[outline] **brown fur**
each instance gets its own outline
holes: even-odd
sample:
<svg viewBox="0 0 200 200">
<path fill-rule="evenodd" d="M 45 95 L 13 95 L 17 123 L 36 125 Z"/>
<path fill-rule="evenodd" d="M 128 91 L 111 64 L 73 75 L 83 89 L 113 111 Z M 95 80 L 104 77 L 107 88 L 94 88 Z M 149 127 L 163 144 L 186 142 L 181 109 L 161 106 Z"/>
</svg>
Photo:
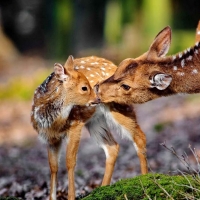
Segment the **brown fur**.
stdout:
<svg viewBox="0 0 200 200">
<path fill-rule="evenodd" d="M 158 34 L 147 52 L 135 59 L 129 58 L 121 62 L 118 68 L 112 77 L 100 83 L 99 86 L 98 95 L 102 102 L 108 103 L 109 102 L 114 102 L 126 104 L 135 103 L 143 103 L 162 96 L 166 96 L 178 93 L 200 93 L 200 43 L 198 42 L 191 48 L 172 56 L 165 56 L 170 46 L 171 38 L 171 27 L 166 27 Z M 127 85 L 130 88 L 127 90 Z"/>
<path fill-rule="evenodd" d="M 146 153 L 146 139 L 145 135 L 141 130 L 137 122 L 133 107 L 132 105 L 112 103 L 101 105 L 103 110 L 102 113 L 98 110 L 98 107 L 92 107 L 87 104 L 96 98 L 96 97 L 92 89 L 97 83 L 104 80 L 113 74 L 117 68 L 113 63 L 105 59 L 92 56 L 73 60 L 70 56 L 63 69 L 62 64 L 55 64 L 54 72 L 37 88 L 34 97 L 32 109 L 31 119 L 33 126 L 39 134 L 42 139 L 47 143 L 49 164 L 51 172 L 50 199 L 55 200 L 56 198 L 56 185 L 58 166 L 59 149 L 63 138 L 68 138 L 66 154 L 66 163 L 68 174 L 68 180 L 69 184 L 68 191 L 68 199 L 73 200 L 75 197 L 74 174 L 74 170 L 76 163 L 76 158 L 83 126 L 87 126 L 87 129 L 98 133 L 89 132 L 93 136 L 104 150 L 106 154 L 106 158 L 105 171 L 102 183 L 102 185 L 106 185 L 110 184 L 111 179 L 114 167 L 119 150 L 119 146 L 111 134 L 114 132 L 119 132 L 133 141 L 139 157 L 141 165 L 141 172 L 144 174 L 148 172 L 147 168 Z M 95 117 L 98 117 L 98 111 L 100 114 L 100 119 L 95 122 Z M 108 115 L 108 117 L 103 119 L 104 115 Z M 85 86 L 88 89 L 85 91 Z"/>
</svg>

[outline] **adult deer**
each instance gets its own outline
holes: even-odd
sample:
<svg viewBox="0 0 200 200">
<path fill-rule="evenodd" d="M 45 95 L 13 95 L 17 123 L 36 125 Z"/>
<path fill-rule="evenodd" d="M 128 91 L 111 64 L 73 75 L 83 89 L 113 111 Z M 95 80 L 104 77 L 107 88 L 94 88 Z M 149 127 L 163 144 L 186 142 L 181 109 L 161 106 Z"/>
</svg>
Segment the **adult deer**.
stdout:
<svg viewBox="0 0 200 200">
<path fill-rule="evenodd" d="M 165 56 L 169 49 L 171 41 L 171 29 L 169 26 L 163 29 L 156 37 L 147 52 L 140 56 L 134 59 L 130 58 L 124 60 L 120 64 L 113 76 L 112 76 L 95 87 L 98 89 L 98 96 L 102 102 L 108 103 L 109 102 L 114 102 L 127 104 L 134 103 L 143 103 L 162 96 L 166 96 L 178 93 L 200 93 L 200 42 L 199 44 L 200 36 L 200 23 L 196 33 L 196 39 L 197 41 L 194 47 L 186 49 L 184 51 L 172 56 Z"/>
<path fill-rule="evenodd" d="M 61 143 L 63 138 L 67 137 L 66 163 L 68 174 L 68 199 L 73 200 L 75 197 L 74 174 L 74 170 L 76 163 L 76 157 L 79 145 L 81 134 L 81 129 L 85 126 L 91 135 L 103 149 L 106 155 L 105 173 L 103 178 L 102 185 L 106 185 L 110 184 L 111 179 L 115 163 L 119 150 L 119 146 L 115 140 L 111 133 L 117 133 L 133 141 L 135 147 L 140 160 L 142 174 L 147 173 L 146 148 L 146 138 L 144 134 L 137 123 L 133 107 L 131 104 L 119 104 L 115 103 L 101 104 L 94 106 L 90 106 L 91 100 L 95 98 L 92 87 L 99 82 L 105 79 L 114 73 L 117 67 L 111 62 L 102 58 L 92 56 L 73 60 L 70 56 L 64 66 L 60 64 L 55 64 L 54 71 L 35 91 L 32 109 L 31 118 L 33 126 L 47 145 L 48 151 L 48 156 L 51 174 L 50 195 L 51 200 L 56 200 L 56 185 L 58 166 L 58 160 Z"/>
</svg>

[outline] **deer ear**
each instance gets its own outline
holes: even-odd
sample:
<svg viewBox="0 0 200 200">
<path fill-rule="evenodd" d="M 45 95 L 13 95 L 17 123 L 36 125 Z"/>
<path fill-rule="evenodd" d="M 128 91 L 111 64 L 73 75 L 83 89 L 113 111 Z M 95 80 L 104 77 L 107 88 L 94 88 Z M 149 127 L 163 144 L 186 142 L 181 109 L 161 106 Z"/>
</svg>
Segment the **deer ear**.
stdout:
<svg viewBox="0 0 200 200">
<path fill-rule="evenodd" d="M 167 88 L 170 84 L 172 80 L 172 76 L 167 74 L 161 73 L 156 73 L 158 74 L 153 74 L 155 75 L 151 76 L 150 80 L 151 86 L 149 87 L 153 88 L 157 88 L 159 90 L 163 90 Z"/>
<path fill-rule="evenodd" d="M 149 49 L 148 53 L 148 57 L 161 57 L 165 56 L 168 52 L 171 42 L 171 28 L 169 26 L 165 27 L 162 31 L 161 30 L 155 38 Z"/>
<path fill-rule="evenodd" d="M 64 65 L 64 67 L 67 73 L 69 74 L 73 73 L 74 69 L 74 59 L 72 55 L 70 55 Z"/>
<path fill-rule="evenodd" d="M 66 80 L 67 76 L 68 77 L 65 71 L 65 69 L 61 64 L 57 63 L 55 63 L 54 66 L 54 71 L 59 80 L 63 81 Z"/>
</svg>

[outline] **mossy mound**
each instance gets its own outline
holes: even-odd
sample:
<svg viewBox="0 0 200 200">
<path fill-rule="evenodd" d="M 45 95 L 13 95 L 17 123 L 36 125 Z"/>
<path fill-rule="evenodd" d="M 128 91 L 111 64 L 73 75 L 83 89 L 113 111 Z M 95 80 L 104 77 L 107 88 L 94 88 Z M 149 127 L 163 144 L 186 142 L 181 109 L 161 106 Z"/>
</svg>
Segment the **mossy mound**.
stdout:
<svg viewBox="0 0 200 200">
<path fill-rule="evenodd" d="M 109 186 L 105 186 L 97 188 L 91 193 L 86 197 L 82 199 L 85 200 L 134 200 L 145 200 L 154 199 L 159 200 L 168 199 L 172 200 L 172 199 L 176 200 L 189 199 L 200 199 L 200 177 L 195 178 L 189 175 L 185 176 L 172 176 L 160 174 L 148 174 L 146 175 L 141 175 L 130 179 L 126 179 L 119 181 L 114 184 Z"/>
</svg>

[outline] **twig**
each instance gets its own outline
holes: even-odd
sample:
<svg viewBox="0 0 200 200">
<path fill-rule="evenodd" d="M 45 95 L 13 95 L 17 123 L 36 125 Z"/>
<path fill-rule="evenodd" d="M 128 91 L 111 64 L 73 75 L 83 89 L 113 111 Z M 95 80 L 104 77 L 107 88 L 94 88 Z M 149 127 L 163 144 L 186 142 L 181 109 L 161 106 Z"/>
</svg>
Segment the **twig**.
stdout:
<svg viewBox="0 0 200 200">
<path fill-rule="evenodd" d="M 174 200 L 172 196 L 171 198 L 171 195 L 159 184 L 156 180 L 155 176 L 153 176 L 154 180 L 153 181 L 158 187 L 162 189 L 167 196 L 172 200 Z"/>
<path fill-rule="evenodd" d="M 139 179 L 143 190 L 145 195 L 146 195 L 149 200 L 152 200 L 148 194 L 147 193 L 142 183 L 141 179 Z"/>
<path fill-rule="evenodd" d="M 195 173 L 193 172 L 198 173 L 195 169 L 191 168 L 191 167 L 187 161 L 186 159 L 187 155 L 186 153 L 186 156 L 182 155 L 182 157 L 178 155 L 174 148 L 173 147 L 169 148 L 165 143 L 166 142 L 159 144 L 161 145 L 168 150 L 178 158 L 181 162 L 188 170 L 191 174 Z"/>
<path fill-rule="evenodd" d="M 198 168 L 198 176 L 200 173 L 200 162 L 199 164 L 200 158 L 195 149 L 196 148 L 192 149 L 190 144 L 189 147 L 189 148 L 193 154 L 196 160 Z"/>
<path fill-rule="evenodd" d="M 127 194 L 124 194 L 125 200 L 128 200 L 127 196 L 125 195 Z"/>
</svg>

